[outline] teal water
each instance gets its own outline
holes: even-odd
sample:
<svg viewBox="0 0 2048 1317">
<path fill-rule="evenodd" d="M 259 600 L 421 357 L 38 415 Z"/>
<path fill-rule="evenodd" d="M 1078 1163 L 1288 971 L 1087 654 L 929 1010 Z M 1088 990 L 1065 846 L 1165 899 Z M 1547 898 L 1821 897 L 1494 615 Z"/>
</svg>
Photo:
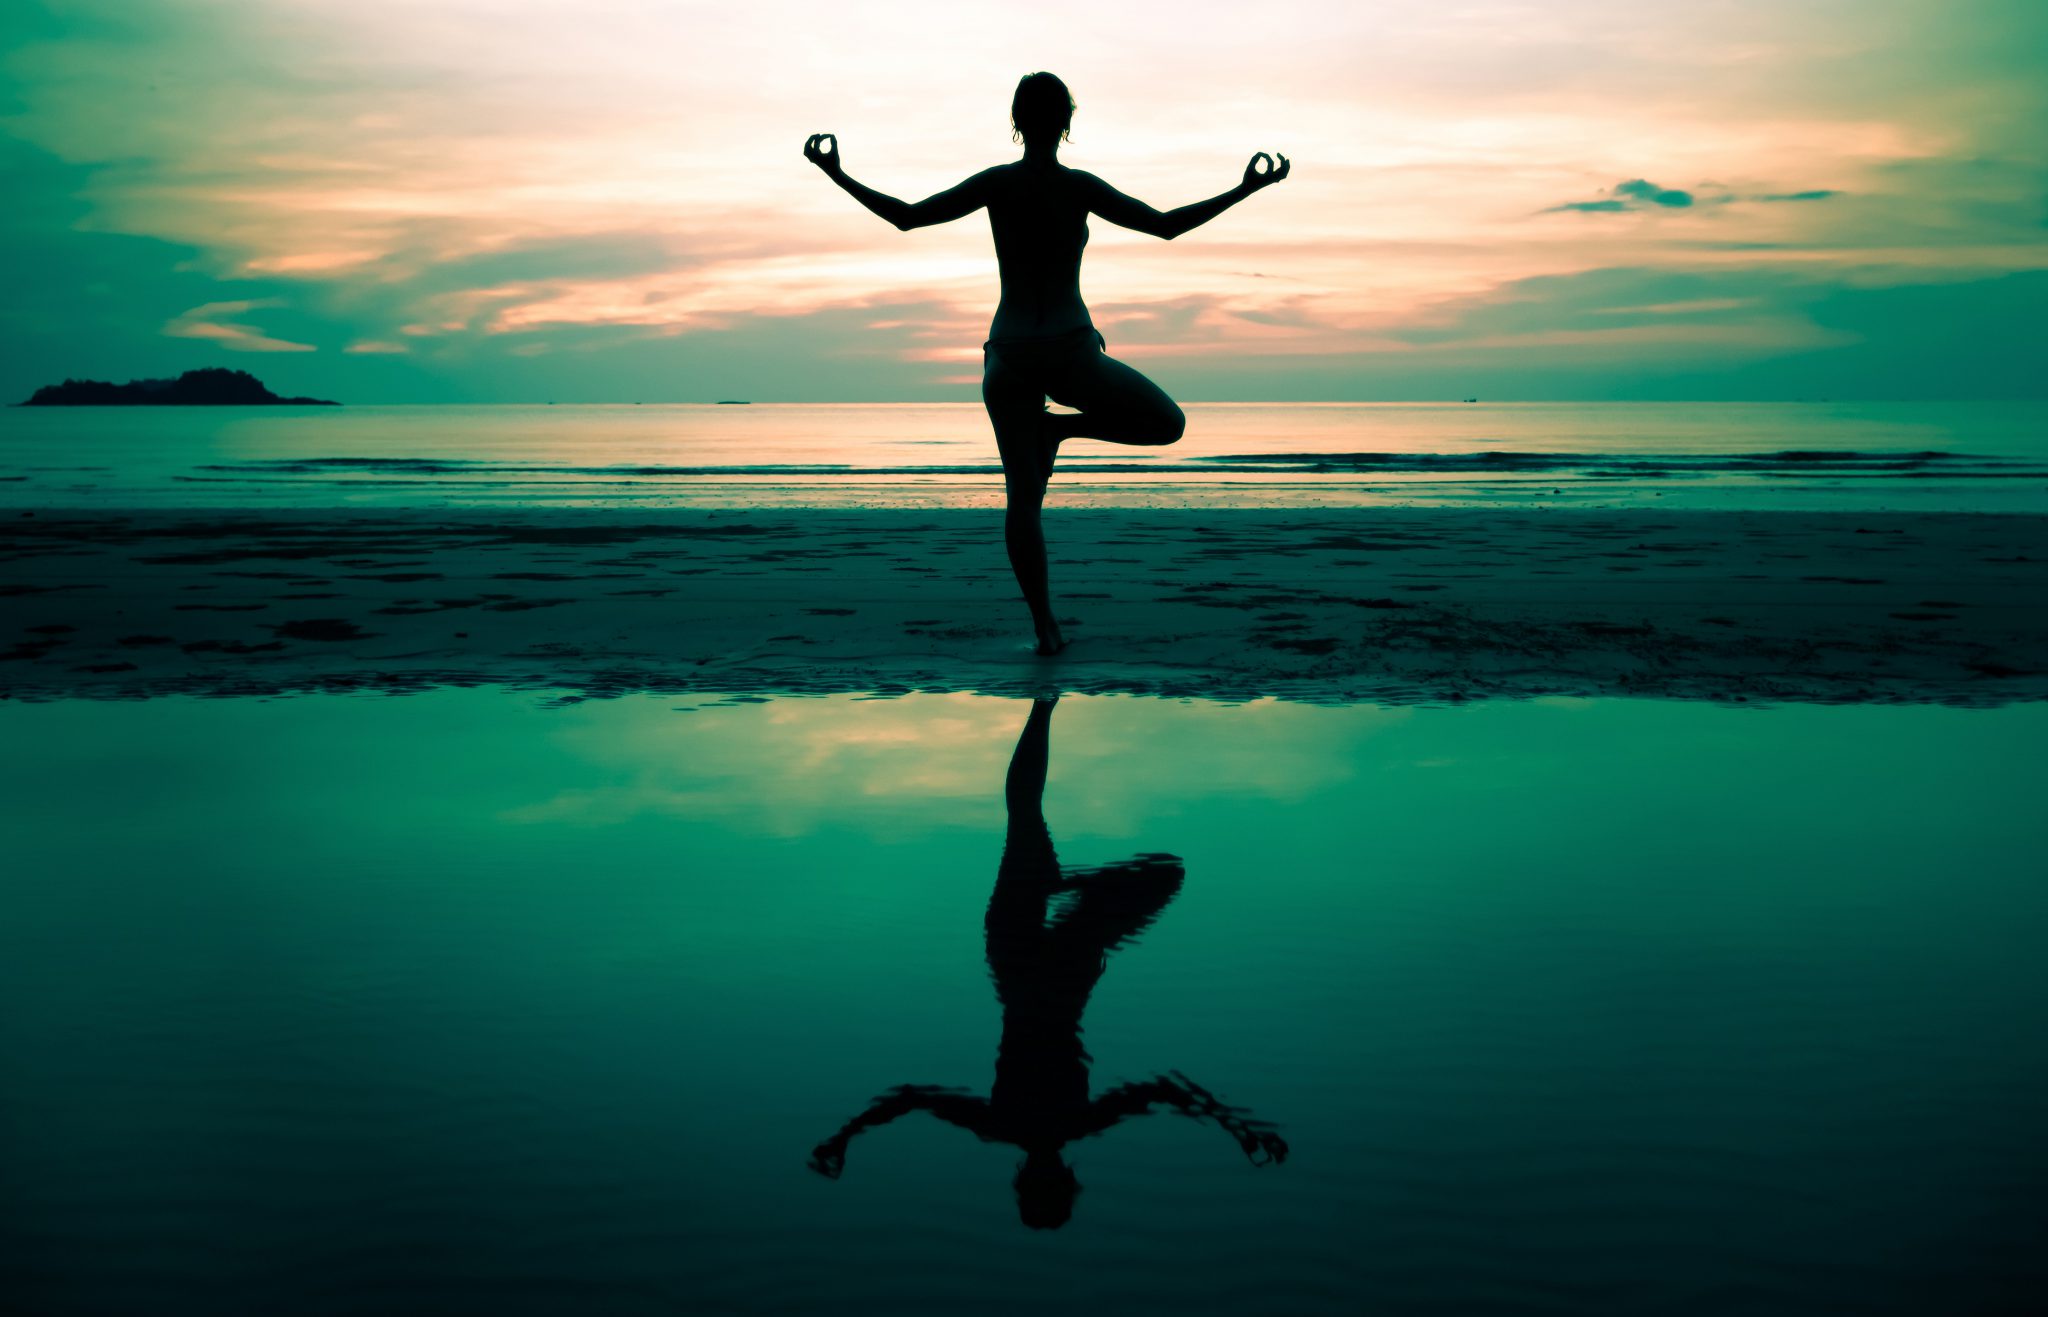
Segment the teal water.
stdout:
<svg viewBox="0 0 2048 1317">
<path fill-rule="evenodd" d="M 2048 1285 L 2042 1192 L 2048 1188 L 2048 984 L 2039 809 L 2048 708 L 1731 707 L 1604 700 L 1396 709 L 1067 697 L 1050 714 L 1043 815 L 1065 878 L 1034 868 L 1029 782 L 1004 795 L 1029 703 L 972 696 L 573 703 L 452 689 L 421 696 L 0 704 L 0 1168 L 0 1276 L 17 1312 L 962 1313 L 1899 1313 L 2020 1311 Z M 1059 1150 L 1079 1189 L 1058 1229 L 1020 1220 L 1018 1148 L 935 1118 L 940 1098 L 848 1138 L 836 1180 L 806 1164 L 880 1094 L 917 1084 L 989 1099 L 1001 1041 L 1011 1110 L 1072 1099 L 1058 1007 L 1097 968 L 1084 1008 L 1086 1102 L 1132 1083 L 1178 1097 Z M 1137 929 L 1096 961 L 1047 951 L 1060 935 L 1121 920 Z M 1012 895 L 1039 882 L 1036 912 L 990 908 L 1008 842 Z"/>
<path fill-rule="evenodd" d="M 978 404 L 490 406 L 286 408 L 0 408 L 0 508 L 406 506 L 977 507 L 1001 502 L 1000 473 L 986 418 Z M 1076 441 L 1061 449 L 1058 498 L 1077 505 L 1257 507 L 1427 505 L 1642 506 L 1803 510 L 2048 511 L 2048 403 L 1192 403 L 1186 439 L 1165 450 Z"/>
</svg>

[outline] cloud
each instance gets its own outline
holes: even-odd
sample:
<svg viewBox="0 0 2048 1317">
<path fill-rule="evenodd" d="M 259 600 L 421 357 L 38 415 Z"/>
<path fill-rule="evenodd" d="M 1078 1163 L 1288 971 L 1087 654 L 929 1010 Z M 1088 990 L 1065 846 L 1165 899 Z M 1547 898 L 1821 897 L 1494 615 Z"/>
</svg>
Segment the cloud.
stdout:
<svg viewBox="0 0 2048 1317">
<path fill-rule="evenodd" d="M 1694 204 L 1693 194 L 1682 190 L 1663 188 L 1644 179 L 1638 178 L 1617 183 L 1602 199 L 1566 203 L 1549 208 L 1548 212 L 1616 212 L 1657 208 L 1688 208 Z"/>
<path fill-rule="evenodd" d="M 2033 367 L 2048 347 L 2037 309 L 2048 292 L 2048 269 L 1974 278 L 1914 267 L 1867 266 L 1846 277 L 1839 270 L 1793 265 L 1762 269 L 1706 266 L 1688 270 L 1621 267 L 1523 280 L 1442 306 L 1429 327 L 1393 331 L 1419 351 L 1387 360 L 1386 373 L 1464 381 L 1470 392 L 1496 397 L 1604 396 L 1618 398 L 1756 397 L 2009 398 L 2041 396 Z"/>
<path fill-rule="evenodd" d="M 318 350 L 315 346 L 271 337 L 255 326 L 227 321 L 219 317 L 241 315 L 253 310 L 276 308 L 285 305 L 280 298 L 207 303 L 189 310 L 165 324 L 162 331 L 168 337 L 210 340 L 229 350 L 253 352 L 310 352 Z"/>
<path fill-rule="evenodd" d="M 1722 189 L 1705 194 L 1706 185 L 1694 190 L 1665 188 L 1640 177 L 1618 183 L 1599 199 L 1567 203 L 1547 208 L 1543 213 L 1573 212 L 1608 213 L 1719 206 L 1742 202 L 1777 203 L 1821 201 L 1841 195 L 1838 189 L 1812 189 L 1794 192 L 1739 194 Z"/>
<path fill-rule="evenodd" d="M 1683 190 L 1665 189 L 1640 178 L 1617 184 L 1613 191 L 1617 195 L 1635 201 L 1659 207 L 1682 208 L 1692 206 L 1693 195 Z"/>
</svg>

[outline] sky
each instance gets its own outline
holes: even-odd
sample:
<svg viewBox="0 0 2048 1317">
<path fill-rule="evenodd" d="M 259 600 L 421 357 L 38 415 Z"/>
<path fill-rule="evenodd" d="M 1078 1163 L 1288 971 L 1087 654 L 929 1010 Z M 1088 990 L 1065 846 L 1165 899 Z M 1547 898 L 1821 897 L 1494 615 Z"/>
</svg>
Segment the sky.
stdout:
<svg viewBox="0 0 2048 1317">
<path fill-rule="evenodd" d="M 1082 288 L 1111 348 L 1185 400 L 1979 398 L 2048 396 L 2048 5 L 2039 0 L 1288 0 L 984 4 L 970 0 L 715 4 L 630 0 L 7 0 L 0 31 L 0 400 L 67 376 L 124 379 L 218 365 L 250 370 L 279 390 L 363 402 L 975 400 L 996 275 L 985 216 L 902 234 L 861 209 L 801 159 L 807 134 L 833 130 L 855 178 L 911 201 L 1015 155 L 1006 110 L 1017 77 L 1041 68 L 1065 77 L 1079 105 L 1064 160 L 1164 209 L 1229 189 L 1254 150 L 1288 153 L 1294 175 L 1172 243 L 1093 223 Z"/>
</svg>

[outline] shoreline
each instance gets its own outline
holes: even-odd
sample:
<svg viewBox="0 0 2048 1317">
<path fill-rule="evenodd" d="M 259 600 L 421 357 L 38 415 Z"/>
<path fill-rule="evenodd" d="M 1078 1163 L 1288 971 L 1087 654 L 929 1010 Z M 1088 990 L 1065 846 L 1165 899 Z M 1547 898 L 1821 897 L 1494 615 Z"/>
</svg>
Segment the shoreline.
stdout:
<svg viewBox="0 0 2048 1317">
<path fill-rule="evenodd" d="M 2048 517 L 2027 514 L 1413 508 L 1317 510 L 1054 509 L 1046 515 L 1056 601 L 1076 643 L 1057 659 L 1037 660 L 1002 550 L 1000 515 L 984 510 L 341 509 L 10 513 L 0 527 L 0 698 L 24 700 L 423 689 L 490 683 L 596 697 L 642 691 L 765 694 L 1048 691 L 1396 704 L 1549 696 L 1638 696 L 1742 702 L 2002 704 L 2048 698 Z"/>
</svg>

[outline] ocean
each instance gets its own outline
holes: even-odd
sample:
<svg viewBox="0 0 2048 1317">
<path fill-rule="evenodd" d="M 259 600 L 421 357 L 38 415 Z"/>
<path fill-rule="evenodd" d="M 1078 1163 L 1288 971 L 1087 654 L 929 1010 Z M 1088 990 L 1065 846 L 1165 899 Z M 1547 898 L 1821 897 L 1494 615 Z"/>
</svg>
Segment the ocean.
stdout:
<svg viewBox="0 0 2048 1317">
<path fill-rule="evenodd" d="M 973 404 L 433 406 L 320 409 L 7 409 L 0 412 L 0 506 L 28 508 L 394 506 L 942 507 L 998 505 L 1003 491 L 986 416 Z M 1777 510 L 2048 511 L 2048 403 L 1482 403 L 1190 404 L 1187 438 L 1169 449 L 1139 449 L 1081 440 L 1064 446 L 1054 483 L 1054 507 L 1323 507 L 1409 505 L 1740 508 Z"/>
</svg>

